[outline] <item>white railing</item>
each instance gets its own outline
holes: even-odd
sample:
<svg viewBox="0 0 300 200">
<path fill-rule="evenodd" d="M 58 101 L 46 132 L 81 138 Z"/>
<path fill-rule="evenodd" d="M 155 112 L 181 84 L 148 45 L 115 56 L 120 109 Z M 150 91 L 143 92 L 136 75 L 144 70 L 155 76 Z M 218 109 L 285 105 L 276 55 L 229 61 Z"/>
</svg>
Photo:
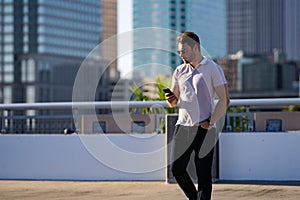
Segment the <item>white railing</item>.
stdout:
<svg viewBox="0 0 300 200">
<path fill-rule="evenodd" d="M 103 102 L 54 102 L 30 103 L 0 104 L 0 111 L 2 118 L 1 123 L 2 133 L 8 133 L 6 129 L 10 129 L 9 133 L 13 133 L 12 130 L 10 121 L 20 119 L 18 120 L 23 120 L 23 125 L 27 127 L 31 123 L 29 119 L 34 119 L 34 117 L 37 119 L 45 118 L 47 115 L 39 116 L 27 116 L 23 112 L 22 116 L 14 115 L 14 111 L 41 110 L 70 110 L 72 109 L 76 111 L 80 110 L 89 109 L 114 109 L 147 108 L 164 108 L 168 107 L 166 101 L 148 101 L 144 102 L 132 101 L 107 101 Z M 300 105 L 300 98 L 276 98 L 272 99 L 233 99 L 230 103 L 230 107 L 233 107 L 233 112 L 227 114 L 226 123 L 226 131 L 233 131 L 236 127 L 231 125 L 232 121 L 236 121 L 236 118 L 247 117 L 246 130 L 249 131 L 253 131 L 253 114 L 249 110 L 250 107 L 261 106 L 279 106 Z M 245 107 L 245 112 L 237 113 L 238 112 L 234 109 L 241 106 Z M 54 118 L 58 120 L 59 116 L 51 116 L 50 114 L 49 118 Z M 70 122 L 72 125 L 73 116 L 69 114 L 70 118 Z M 243 123 L 237 126 L 245 126 Z M 67 118 L 64 114 L 63 119 Z M 238 120 L 240 124 L 242 120 Z M 161 114 L 158 116 L 161 117 Z"/>
<path fill-rule="evenodd" d="M 33 110 L 41 110 L 62 109 L 60 110 L 69 109 L 86 109 L 95 108 L 99 109 L 112 108 L 129 108 L 143 108 L 159 106 L 163 107 L 167 107 L 167 103 L 164 101 L 105 101 L 101 102 L 54 102 L 32 103 L 22 103 L 8 104 L 4 104 L 0 105 L 0 110 Z"/>
<path fill-rule="evenodd" d="M 126 107 L 133 108 L 133 107 L 140 108 L 154 107 L 159 106 L 164 107 L 168 107 L 166 101 L 105 101 L 101 102 L 54 102 L 32 103 L 24 103 L 2 104 L 0 106 L 0 111 L 19 110 L 36 110 L 65 109 L 76 109 L 97 108 L 99 109 L 104 108 L 122 108 Z M 275 98 L 271 99 L 232 99 L 230 102 L 230 106 L 279 106 L 296 105 L 300 105 L 300 98 Z"/>
</svg>

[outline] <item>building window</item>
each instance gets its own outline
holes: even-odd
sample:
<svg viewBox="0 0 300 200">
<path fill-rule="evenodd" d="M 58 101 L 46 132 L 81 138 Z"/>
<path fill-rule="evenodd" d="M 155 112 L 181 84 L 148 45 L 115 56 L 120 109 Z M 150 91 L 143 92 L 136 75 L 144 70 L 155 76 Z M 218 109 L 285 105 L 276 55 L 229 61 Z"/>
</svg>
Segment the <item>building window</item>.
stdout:
<svg viewBox="0 0 300 200">
<path fill-rule="evenodd" d="M 13 65 L 11 64 L 5 64 L 4 67 L 4 72 L 7 73 L 13 73 L 14 69 L 13 70 Z"/>
<path fill-rule="evenodd" d="M 13 23 L 13 16 L 11 15 L 5 15 L 4 18 L 4 22 L 7 23 Z"/>
<path fill-rule="evenodd" d="M 27 65 L 27 81 L 30 82 L 34 82 L 35 80 L 35 61 L 33 59 L 29 59 Z"/>
<path fill-rule="evenodd" d="M 35 101 L 35 87 L 33 86 L 28 86 L 26 92 L 26 102 L 29 103 L 34 103 Z"/>
<path fill-rule="evenodd" d="M 24 44 L 23 49 L 23 53 L 28 53 L 29 49 L 28 45 L 26 44 Z"/>
<path fill-rule="evenodd" d="M 22 82 L 26 82 L 26 60 L 22 60 L 21 65 L 21 80 Z"/>
<path fill-rule="evenodd" d="M 3 92 L 4 92 L 3 97 L 3 103 L 12 103 L 12 91 L 11 86 L 5 86 Z"/>
<path fill-rule="evenodd" d="M 5 44 L 4 47 L 4 52 L 7 53 L 12 53 L 14 48 L 13 49 L 13 45 L 11 44 Z"/>
<path fill-rule="evenodd" d="M 13 54 L 8 54 L 4 55 L 4 62 L 8 62 L 12 63 L 14 61 L 13 56 Z"/>
<path fill-rule="evenodd" d="M 13 83 L 14 79 L 13 73 L 5 73 L 3 78 L 5 83 Z"/>
<path fill-rule="evenodd" d="M 4 26 L 4 32 L 7 33 L 12 33 L 14 30 L 14 28 L 12 24 L 8 24 Z"/>
<path fill-rule="evenodd" d="M 5 34 L 4 36 L 4 40 L 2 40 L 6 42 L 4 43 L 12 43 L 13 41 L 13 35 L 11 34 Z"/>
<path fill-rule="evenodd" d="M 9 4 L 7 5 L 5 5 L 4 8 L 4 13 L 12 13 L 13 11 L 13 5 Z"/>
</svg>

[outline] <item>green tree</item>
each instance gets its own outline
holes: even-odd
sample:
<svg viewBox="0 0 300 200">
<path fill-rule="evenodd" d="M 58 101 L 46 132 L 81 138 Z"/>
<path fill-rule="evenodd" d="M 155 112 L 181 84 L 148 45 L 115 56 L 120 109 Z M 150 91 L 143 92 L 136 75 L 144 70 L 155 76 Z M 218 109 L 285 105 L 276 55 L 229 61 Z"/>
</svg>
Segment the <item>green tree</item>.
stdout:
<svg viewBox="0 0 300 200">
<path fill-rule="evenodd" d="M 155 82 L 155 86 L 153 90 L 154 91 L 149 91 L 156 97 L 151 97 L 147 96 L 143 90 L 143 88 L 138 86 L 139 85 L 135 84 L 131 87 L 130 88 L 131 92 L 135 95 L 135 97 L 132 101 L 160 101 L 165 100 L 165 94 L 163 91 L 164 88 L 167 88 L 171 86 L 171 82 L 170 77 L 160 75 L 156 77 Z M 135 108 L 130 111 L 132 112 L 137 112 L 139 111 L 143 114 L 165 114 L 174 113 L 176 109 L 172 108 L 142 108 L 141 111 L 136 108 Z M 163 117 L 164 118 L 160 118 L 159 126 L 162 133 L 166 132 L 165 131 L 165 118 Z"/>
<path fill-rule="evenodd" d="M 151 97 L 147 96 L 143 90 L 143 88 L 138 86 L 135 82 L 134 85 L 130 87 L 130 90 L 135 96 L 133 100 L 134 101 L 160 101 L 165 100 L 165 94 L 163 91 L 164 88 L 170 87 L 171 83 L 171 81 L 169 77 L 158 75 L 155 80 L 155 86 L 153 91 L 150 91 L 150 93 L 154 94 L 155 97 Z M 166 113 L 174 113 L 174 108 L 163 108 L 165 109 L 159 108 L 143 108 L 142 110 L 142 114 L 162 114 L 163 112 Z M 133 111 L 137 111 L 137 109 L 133 109 Z"/>
<path fill-rule="evenodd" d="M 134 84 L 134 85 L 130 87 L 130 91 L 135 95 L 133 99 L 133 101 L 146 101 L 150 100 L 148 96 L 144 95 L 143 89 L 140 87 L 135 83 Z M 150 108 L 142 108 L 141 111 L 142 114 L 149 114 Z M 131 111 L 132 113 L 140 111 L 139 110 L 138 108 L 135 108 L 131 109 Z"/>
<path fill-rule="evenodd" d="M 291 105 L 289 106 L 283 109 L 285 110 L 283 111 L 290 112 L 300 111 L 300 106 L 298 105 Z"/>
</svg>

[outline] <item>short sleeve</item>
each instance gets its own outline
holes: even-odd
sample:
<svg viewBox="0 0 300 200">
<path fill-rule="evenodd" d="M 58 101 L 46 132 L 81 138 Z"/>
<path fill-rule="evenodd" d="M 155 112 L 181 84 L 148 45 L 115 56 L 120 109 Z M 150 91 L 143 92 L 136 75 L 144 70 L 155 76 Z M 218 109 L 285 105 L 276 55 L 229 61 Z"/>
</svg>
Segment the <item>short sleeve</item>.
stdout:
<svg viewBox="0 0 300 200">
<path fill-rule="evenodd" d="M 222 85 L 228 84 L 227 83 L 224 73 L 222 69 L 219 65 L 215 64 L 214 66 L 215 66 L 213 71 L 212 74 L 212 85 L 215 87 Z"/>
<path fill-rule="evenodd" d="M 178 85 L 178 71 L 177 67 L 174 71 L 172 78 L 172 83 L 171 88 L 173 88 Z"/>
</svg>

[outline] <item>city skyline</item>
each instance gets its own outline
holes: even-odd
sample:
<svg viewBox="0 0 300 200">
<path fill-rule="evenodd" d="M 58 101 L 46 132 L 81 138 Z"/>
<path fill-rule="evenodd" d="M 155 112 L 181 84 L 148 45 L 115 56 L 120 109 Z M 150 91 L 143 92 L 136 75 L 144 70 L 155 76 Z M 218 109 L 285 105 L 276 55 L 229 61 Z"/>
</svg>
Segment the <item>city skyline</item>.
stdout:
<svg viewBox="0 0 300 200">
<path fill-rule="evenodd" d="M 147 2 L 152 2 L 151 7 L 143 2 L 129 0 L 117 2 L 118 6 L 108 6 L 106 11 L 112 9 L 115 13 L 111 15 L 98 9 L 103 2 L 117 3 L 113 0 L 94 1 L 96 5 L 79 1 L 75 3 L 68 1 L 53 1 L 37 0 L 36 3 L 27 0 L 17 1 L 6 0 L 1 3 L 1 9 L 4 13 L 0 19 L 2 23 L 1 49 L 1 75 L 0 79 L 1 89 L 0 97 L 4 103 L 8 103 L 44 101 L 65 101 L 67 94 L 71 94 L 69 90 L 72 86 L 72 77 L 76 76 L 73 66 L 79 66 L 82 58 L 86 57 L 101 41 L 105 40 L 111 36 L 136 33 L 139 28 L 150 27 L 164 28 L 179 33 L 186 30 L 196 32 L 203 39 L 202 44 L 212 58 L 221 58 L 242 49 L 246 55 L 265 53 L 272 53 L 274 49 L 283 55 L 287 54 L 288 61 L 300 61 L 297 46 L 299 40 L 296 33 L 299 29 L 296 8 L 300 6 L 299 1 L 293 0 L 286 1 L 282 0 L 267 1 L 267 13 L 263 12 L 265 8 L 255 0 L 250 3 L 245 0 L 238 1 L 232 0 L 201 1 L 200 5 L 194 0 L 167 0 L 163 7 L 160 1 L 152 0 Z M 132 51 L 124 55 L 113 54 L 113 48 L 106 47 L 102 58 L 109 60 L 114 57 L 118 63 L 117 69 L 121 71 L 122 78 L 132 79 L 133 66 L 144 66 L 149 68 L 148 73 L 145 69 L 143 73 L 137 77 L 149 77 L 164 73 L 158 69 L 167 66 L 168 73 L 178 65 L 179 58 L 176 54 L 176 40 L 175 35 L 148 35 L 142 33 L 141 38 L 155 41 L 154 45 L 158 44 L 168 46 L 166 49 L 145 52 L 149 54 L 141 55 L 139 62 L 134 62 Z M 118 46 L 130 46 L 132 50 L 135 45 L 143 48 L 143 42 L 138 42 L 132 35 L 125 41 L 119 41 Z M 229 28 L 233 37 L 225 38 L 224 15 L 229 17 Z M 109 72 L 115 83 L 120 77 L 116 67 L 112 67 L 113 71 Z M 53 73 L 70 74 L 67 79 L 55 79 Z M 227 54 L 224 48 L 227 40 L 231 46 L 238 47 Z M 252 37 L 257 29 L 263 29 L 258 33 L 264 37 L 256 39 Z M 278 24 L 273 25 L 272 16 L 276 16 L 276 11 L 280 14 L 277 19 Z M 253 50 L 249 51 L 235 41 L 241 41 Z M 118 22 L 109 23 L 109 20 L 116 16 L 116 8 Z M 104 23 L 96 19 L 105 13 Z M 103 29 L 113 31 L 102 36 Z M 76 20 L 88 22 L 90 19 L 90 24 L 86 23 L 80 25 Z M 54 92 L 60 91 L 62 95 L 54 97 Z M 259 16 L 266 18 L 263 22 L 258 22 Z M 234 24 L 237 29 L 230 29 L 230 24 Z M 228 3 L 228 11 L 225 12 L 225 3 Z M 49 88 L 49 82 L 54 83 L 53 88 Z M 220 49 L 214 52 L 210 49 L 216 49 L 219 45 Z M 138 5 L 143 12 L 137 12 Z M 197 17 L 201 18 L 202 22 L 197 22 Z M 237 19 L 243 20 L 248 23 L 244 24 Z M 37 10 L 36 4 L 42 4 Z M 200 10 L 202 14 L 193 14 Z M 245 18 L 242 11 L 248 13 Z M 279 46 L 275 41 L 279 37 Z M 60 71 L 63 65 L 66 71 Z M 288 29 L 284 35 L 281 31 Z M 286 14 L 284 19 L 280 13 Z M 262 25 L 270 23 L 266 28 Z M 258 16 L 253 16 L 254 10 Z M 66 87 L 59 87 L 61 83 Z M 269 31 L 275 34 L 268 35 Z M 233 11 L 230 15 L 225 13 Z M 258 7 L 261 11 L 255 11 Z M 155 63 L 155 69 L 151 63 Z M 241 32 L 246 34 L 237 35 Z M 220 34 L 214 35 L 216 31 Z"/>
<path fill-rule="evenodd" d="M 202 6 L 198 1 L 190 0 L 186 0 L 186 4 L 191 5 L 196 2 L 195 7 L 187 6 L 187 13 L 194 13 L 200 10 L 199 15 L 204 17 L 205 21 L 201 22 L 209 28 L 202 30 L 196 26 L 191 26 L 192 15 L 187 15 L 187 22 L 186 30 L 194 31 L 199 34 L 202 40 L 204 48 L 209 51 L 207 53 L 212 57 L 222 58 L 236 53 L 240 50 L 242 50 L 246 53 L 271 53 L 273 50 L 272 43 L 274 47 L 286 54 L 288 60 L 300 60 L 300 51 L 297 47 L 300 42 L 297 33 L 300 29 L 298 13 L 296 8 L 300 8 L 300 2 L 296 0 L 292 0 L 286 1 L 282 0 L 270 1 L 265 2 L 269 5 L 263 8 L 263 4 L 256 0 L 252 1 L 219 0 L 209 1 L 202 1 Z M 132 16 L 132 0 L 119 1 L 122 2 L 129 9 L 121 9 L 120 15 L 123 13 L 119 27 L 124 27 L 119 29 L 119 33 L 126 31 L 132 31 L 134 28 L 130 19 L 134 20 Z M 230 24 L 228 24 L 227 19 L 230 15 L 225 13 L 231 8 L 231 12 L 243 11 L 239 14 L 241 15 L 245 14 L 245 17 L 241 18 L 246 20 L 244 24 L 240 23 L 237 17 L 231 18 Z M 245 27 L 244 36 L 236 34 L 233 29 L 229 29 L 237 22 L 239 22 L 241 27 Z M 133 57 L 130 55 L 125 66 L 133 66 Z M 210 18 L 206 13 L 212 13 L 216 7 L 219 13 Z M 268 17 L 272 12 L 279 23 L 276 28 L 274 17 Z M 211 31 L 214 27 L 222 34 L 216 35 Z M 249 51 L 240 45 L 243 43 L 253 49 Z M 241 6 L 238 10 L 234 11 L 234 7 L 229 5 Z M 243 41 L 242 43 L 232 42 L 237 40 Z M 229 26 L 226 31 L 224 22 Z M 264 13 L 263 9 L 268 9 L 268 13 Z M 224 21 L 217 21 L 217 16 Z M 227 6 L 227 11 L 224 11 L 225 5 Z M 123 70 L 127 67 L 123 67 L 118 70 Z M 262 25 L 269 23 L 268 27 Z M 194 20 L 196 24 L 202 24 Z M 264 21 L 260 22 L 262 17 Z M 269 35 L 274 38 L 268 38 Z M 281 34 L 286 31 L 285 35 Z M 280 40 L 275 44 L 276 40 Z M 254 17 L 254 12 L 257 13 Z M 237 21 L 232 21 L 233 18 Z M 127 24 L 123 22 L 130 22 Z M 269 32 L 273 30 L 274 33 Z M 256 47 L 257 52 L 254 51 Z M 258 37 L 260 35 L 263 37 Z"/>
<path fill-rule="evenodd" d="M 114 3 L 115 0 L 109 1 L 90 0 L 64 1 L 54 0 L 50 1 L 40 0 L 33 1 L 23 0 L 13 1 L 9 0 L 5 0 L 0 3 L 0 8 L 2 15 L 0 15 L 1 26 L 0 35 L 0 103 L 26 103 L 56 101 L 72 101 L 72 93 L 77 72 L 82 62 L 89 54 L 103 39 L 116 34 L 116 29 L 110 26 L 116 26 L 116 18 L 109 16 L 114 16 L 114 14 L 109 13 L 110 9 L 106 9 L 106 23 L 103 23 L 103 6 L 110 8 L 110 3 Z M 99 90 L 107 90 L 102 92 L 98 91 L 95 98 L 98 100 L 108 100 L 109 92 L 108 84 L 109 86 L 110 74 L 118 77 L 118 73 L 114 72 L 115 68 L 106 70 L 107 72 L 101 80 L 106 80 L 105 84 L 101 83 Z M 99 76 L 104 69 L 106 61 L 110 59 L 110 54 L 117 49 L 107 48 L 104 55 L 101 51 L 102 56 L 100 63 L 94 65 L 94 70 L 93 74 Z M 116 13 L 116 8 L 113 6 L 112 12 Z"/>
</svg>

